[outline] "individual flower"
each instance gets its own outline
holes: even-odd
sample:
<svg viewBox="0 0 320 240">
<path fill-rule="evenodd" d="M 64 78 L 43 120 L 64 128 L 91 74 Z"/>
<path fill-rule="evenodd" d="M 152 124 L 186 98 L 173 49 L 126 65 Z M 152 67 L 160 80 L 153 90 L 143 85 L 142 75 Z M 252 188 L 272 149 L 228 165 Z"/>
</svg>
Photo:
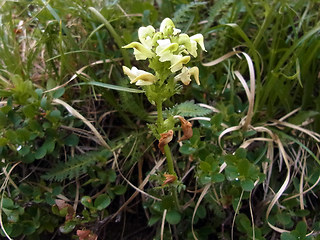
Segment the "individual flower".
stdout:
<svg viewBox="0 0 320 240">
<path fill-rule="evenodd" d="M 192 124 L 188 121 L 187 120 L 180 116 L 178 116 L 179 119 L 181 123 L 181 127 L 184 135 L 177 141 L 179 142 L 190 139 L 193 135 Z"/>
<path fill-rule="evenodd" d="M 196 34 L 192 36 L 191 35 L 190 39 L 192 43 L 193 41 L 199 44 L 202 50 L 205 51 L 206 51 L 205 48 L 204 43 L 204 39 L 202 34 Z"/>
<path fill-rule="evenodd" d="M 176 28 L 174 24 L 170 18 L 166 18 L 161 22 L 160 27 L 160 32 L 161 32 L 166 36 L 173 35 L 171 34 L 176 35 L 181 32 L 181 30 Z"/>
<path fill-rule="evenodd" d="M 141 70 L 137 69 L 136 67 L 132 67 L 130 71 L 129 67 L 123 66 L 123 72 L 129 77 L 131 85 L 133 83 L 134 83 L 139 86 L 147 85 L 151 85 L 152 84 L 158 80 L 154 75 L 148 72 Z"/>
<path fill-rule="evenodd" d="M 182 70 L 183 64 L 187 64 L 190 60 L 190 56 L 177 55 L 173 55 L 171 59 L 171 66 L 170 68 L 171 72 L 175 72 L 180 70 L 181 68 Z"/>
<path fill-rule="evenodd" d="M 183 67 L 181 73 L 179 74 L 174 77 L 175 81 L 180 81 L 185 85 L 189 85 L 189 84 L 191 81 L 191 76 L 193 76 L 197 84 L 200 85 L 199 76 L 199 71 L 198 67 L 186 68 L 188 67 Z"/>
<path fill-rule="evenodd" d="M 177 50 L 179 46 L 177 43 L 171 43 L 170 39 L 162 39 L 164 40 L 159 40 L 156 42 L 160 45 L 156 48 L 156 55 L 160 57 L 159 61 L 163 62 L 167 61 L 171 61 L 173 57 L 173 52 Z"/>
<path fill-rule="evenodd" d="M 138 35 L 139 39 L 143 46 L 147 48 L 147 49 L 151 49 L 152 48 L 154 43 L 153 42 L 153 37 L 155 33 L 155 29 L 150 25 L 146 27 L 140 27 L 138 31 Z"/>
<path fill-rule="evenodd" d="M 137 42 L 133 42 L 125 46 L 122 47 L 125 48 L 133 48 L 134 50 L 134 54 L 136 58 L 136 60 L 147 60 L 145 59 L 150 58 L 154 57 L 154 53 L 149 49 L 148 50 L 148 45 L 144 46 L 143 44 Z M 147 41 L 146 39 L 145 41 Z"/>
<path fill-rule="evenodd" d="M 173 136 L 173 130 L 169 130 L 168 132 L 162 133 L 160 135 L 161 139 L 160 137 L 158 147 L 160 149 L 163 154 L 164 154 L 164 146 L 170 142 L 172 140 Z"/>
<path fill-rule="evenodd" d="M 177 40 L 177 41 L 181 48 L 182 46 L 184 50 L 185 49 L 187 50 L 187 54 L 190 53 L 191 49 L 192 49 L 191 45 L 191 41 L 189 36 L 188 35 L 183 33 L 184 34 L 180 34 Z M 192 53 L 191 55 L 193 55 Z"/>
</svg>

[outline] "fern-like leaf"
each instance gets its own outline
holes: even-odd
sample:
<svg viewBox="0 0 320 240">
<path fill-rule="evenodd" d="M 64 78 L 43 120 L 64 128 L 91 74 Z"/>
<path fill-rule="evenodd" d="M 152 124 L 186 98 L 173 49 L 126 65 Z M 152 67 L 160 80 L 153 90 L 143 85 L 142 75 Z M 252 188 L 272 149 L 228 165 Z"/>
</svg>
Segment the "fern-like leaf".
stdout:
<svg viewBox="0 0 320 240">
<path fill-rule="evenodd" d="M 234 2 L 230 0 L 217 0 L 219 1 L 215 1 L 214 5 L 210 7 L 209 11 L 209 15 L 207 19 L 207 23 L 205 25 L 203 29 L 203 32 L 207 32 L 205 31 L 213 24 L 215 20 L 219 19 L 219 23 L 221 20 L 221 18 L 225 18 L 227 14 L 221 14 L 225 11 L 231 11 L 231 9 L 233 9 L 228 6 Z"/>
<path fill-rule="evenodd" d="M 212 113 L 212 112 L 210 109 L 204 108 L 194 103 L 193 99 L 192 101 L 187 101 L 178 105 L 175 106 L 169 110 L 169 113 L 173 115 L 177 115 L 175 114 L 185 117 L 194 117 L 203 116 Z"/>
<path fill-rule="evenodd" d="M 192 24 L 195 14 L 194 12 L 196 8 L 200 6 L 203 6 L 208 3 L 204 2 L 190 2 L 192 3 L 181 5 L 181 6 L 174 14 L 174 18 L 172 19 L 175 24 L 176 27 L 183 30 L 183 32 L 186 32 Z"/>
<path fill-rule="evenodd" d="M 111 152 L 107 150 L 102 150 L 104 151 L 95 152 L 91 152 L 84 155 L 78 155 L 71 158 L 68 161 L 64 162 L 60 162 L 56 165 L 44 175 L 41 177 L 46 180 L 47 180 L 60 182 L 67 179 L 71 180 L 80 175 L 86 173 L 87 169 L 91 166 L 95 164 L 99 160 L 108 158 L 111 156 Z"/>
</svg>

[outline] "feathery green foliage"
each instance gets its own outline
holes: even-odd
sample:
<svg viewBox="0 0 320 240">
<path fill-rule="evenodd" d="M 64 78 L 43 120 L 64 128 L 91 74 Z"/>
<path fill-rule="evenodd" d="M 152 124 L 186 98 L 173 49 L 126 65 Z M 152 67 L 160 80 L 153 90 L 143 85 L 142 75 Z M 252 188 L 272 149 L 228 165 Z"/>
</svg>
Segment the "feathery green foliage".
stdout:
<svg viewBox="0 0 320 240">
<path fill-rule="evenodd" d="M 50 169 L 46 174 L 42 175 L 42 178 L 46 180 L 55 181 L 60 182 L 66 180 L 71 180 L 87 172 L 88 168 L 100 161 L 100 162 L 104 161 L 105 162 L 110 158 L 111 152 L 107 150 L 101 150 L 103 151 L 91 152 L 87 153 L 83 155 L 78 155 L 70 158 L 65 162 L 61 161 Z"/>
<path fill-rule="evenodd" d="M 213 112 L 210 109 L 202 107 L 197 104 L 194 103 L 194 100 L 190 100 L 176 105 L 170 109 L 169 108 L 169 113 L 173 115 L 175 114 L 178 115 L 185 117 L 191 117 L 204 116 L 209 114 Z"/>
<path fill-rule="evenodd" d="M 173 19 L 172 19 L 175 24 L 177 28 L 181 29 L 185 32 L 189 29 L 196 15 L 195 11 L 199 8 L 204 6 L 208 3 L 200 1 L 195 2 L 197 1 L 186 4 L 184 4 L 180 5 L 177 11 L 175 11 Z"/>
</svg>

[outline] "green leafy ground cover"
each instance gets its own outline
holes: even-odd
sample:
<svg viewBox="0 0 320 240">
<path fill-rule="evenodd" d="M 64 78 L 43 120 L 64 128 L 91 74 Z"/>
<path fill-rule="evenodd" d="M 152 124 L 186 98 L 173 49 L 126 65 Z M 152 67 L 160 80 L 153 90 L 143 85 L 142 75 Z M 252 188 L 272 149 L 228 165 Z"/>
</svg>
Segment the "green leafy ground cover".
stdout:
<svg viewBox="0 0 320 240">
<path fill-rule="evenodd" d="M 319 181 L 320 101 L 319 93 L 320 31 L 319 2 L 315 0 L 279 1 L 245 0 L 237 1 L 221 0 L 204 2 L 183 0 L 169 1 L 102 1 L 22 0 L 0 2 L 0 135 L 1 195 L 0 210 L 1 236 L 6 239 L 244 239 L 318 239 L 320 231 Z M 187 86 L 182 85 L 176 90 L 180 93 L 163 102 L 163 115 L 166 119 L 180 114 L 193 123 L 193 136 L 187 141 L 176 143 L 181 130 L 178 120 L 170 146 L 178 182 L 164 184 L 167 167 L 164 157 L 158 148 L 158 142 L 152 134 L 157 109 L 144 96 L 143 89 L 129 83 L 129 79 L 123 74 L 122 66 L 133 66 L 148 71 L 147 61 L 136 61 L 132 51 L 121 47 L 138 39 L 138 27 L 150 25 L 158 28 L 165 17 L 171 17 L 177 28 L 190 35 L 201 33 L 204 37 L 206 50 L 190 61 L 190 66 L 197 66 L 200 71 L 200 87 L 193 81 Z"/>
</svg>

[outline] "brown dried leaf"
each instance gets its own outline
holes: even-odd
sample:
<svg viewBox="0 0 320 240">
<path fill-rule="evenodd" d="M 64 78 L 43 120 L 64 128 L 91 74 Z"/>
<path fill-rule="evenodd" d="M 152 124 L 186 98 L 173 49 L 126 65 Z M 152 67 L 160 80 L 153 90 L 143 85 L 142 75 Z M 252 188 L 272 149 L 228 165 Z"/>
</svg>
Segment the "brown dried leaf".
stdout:
<svg viewBox="0 0 320 240">
<path fill-rule="evenodd" d="M 164 174 L 165 179 L 162 186 L 167 184 L 175 182 L 177 178 L 175 175 L 168 174 Z"/>
<path fill-rule="evenodd" d="M 164 153 L 164 146 L 170 142 L 172 140 L 173 136 L 173 132 L 174 131 L 170 130 L 168 132 L 160 134 L 161 138 L 160 137 L 158 146 L 162 153 Z"/>
<path fill-rule="evenodd" d="M 180 116 L 178 117 L 181 123 L 181 127 L 184 135 L 177 141 L 179 142 L 190 139 L 191 138 L 193 134 L 192 125 L 190 122 L 183 118 L 183 117 Z"/>
<path fill-rule="evenodd" d="M 65 217 L 66 221 L 73 219 L 75 212 L 74 208 L 69 204 L 64 201 L 64 200 L 57 199 L 56 198 L 55 203 L 59 210 L 63 210 L 61 209 L 67 208 L 67 215 Z"/>
<path fill-rule="evenodd" d="M 93 231 L 89 230 L 77 230 L 77 235 L 79 238 L 79 240 L 97 240 L 98 238 L 99 237 L 95 234 L 91 232 Z"/>
</svg>

